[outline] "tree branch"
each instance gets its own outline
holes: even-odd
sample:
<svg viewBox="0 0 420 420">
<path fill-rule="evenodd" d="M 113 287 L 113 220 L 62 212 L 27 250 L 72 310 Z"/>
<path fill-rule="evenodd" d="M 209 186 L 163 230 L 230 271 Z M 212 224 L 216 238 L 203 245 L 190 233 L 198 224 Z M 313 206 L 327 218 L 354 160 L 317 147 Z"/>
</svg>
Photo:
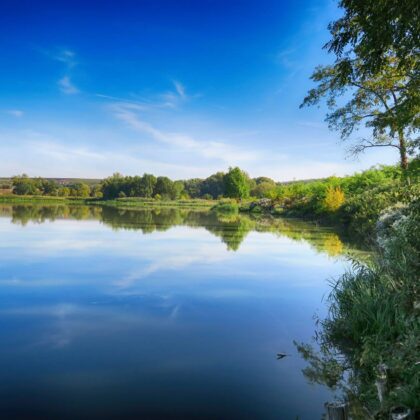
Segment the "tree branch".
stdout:
<svg viewBox="0 0 420 420">
<path fill-rule="evenodd" d="M 388 112 L 392 112 L 392 110 L 388 105 L 382 96 L 378 94 L 375 90 L 368 88 L 352 80 L 351 79 L 350 84 L 361 89 L 372 93 L 381 101 L 385 108 Z"/>
</svg>

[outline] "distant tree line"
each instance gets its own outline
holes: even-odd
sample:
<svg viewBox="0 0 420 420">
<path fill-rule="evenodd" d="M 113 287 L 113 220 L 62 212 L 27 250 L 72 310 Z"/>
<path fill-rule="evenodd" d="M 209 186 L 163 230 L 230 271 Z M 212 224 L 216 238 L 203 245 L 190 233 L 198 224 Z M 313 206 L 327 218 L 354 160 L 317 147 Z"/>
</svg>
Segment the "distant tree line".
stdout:
<svg viewBox="0 0 420 420">
<path fill-rule="evenodd" d="M 285 208 L 292 208 L 300 213 L 319 214 L 336 211 L 353 197 L 357 197 L 367 190 L 378 187 L 384 188 L 389 184 L 409 177 L 412 183 L 417 184 L 420 171 L 420 159 L 415 159 L 410 162 L 408 170 L 403 171 L 395 166 L 386 166 L 372 169 L 346 177 L 331 177 L 317 180 L 297 181 L 286 183 L 278 183 L 267 177 L 250 178 L 247 173 L 237 167 L 229 168 L 228 172 L 218 172 L 204 179 L 196 178 L 185 180 L 172 180 L 164 176 L 156 177 L 148 173 L 141 176 L 126 176 L 116 173 L 98 183 L 90 185 L 84 182 L 60 183 L 52 179 L 36 178 L 29 178 L 26 174 L 12 178 L 13 193 L 19 195 L 37 195 L 86 198 L 102 198 L 108 200 L 133 197 L 158 200 L 199 199 L 212 199 L 231 198 L 237 200 L 252 198 L 267 198 Z"/>
<path fill-rule="evenodd" d="M 245 199 L 251 196 L 260 198 L 267 196 L 268 192 L 276 189 L 277 185 L 275 181 L 266 177 L 250 178 L 247 173 L 237 167 L 230 168 L 226 173 L 218 172 L 204 179 L 196 178 L 185 180 L 173 180 L 164 176 L 157 177 L 147 173 L 142 176 L 126 176 L 116 173 L 105 179 L 99 184 L 91 185 L 81 182 L 76 182 L 72 184 L 59 184 L 56 180 L 40 178 L 31 178 L 26 175 L 16 176 L 12 178 L 13 193 L 19 195 L 41 195 L 52 196 L 112 199 L 130 197 L 136 197 L 167 200 L 187 199 L 191 198 L 214 199 L 225 197 L 237 199 Z"/>
<path fill-rule="evenodd" d="M 12 177 L 12 183 L 13 193 L 19 195 L 41 195 L 50 196 L 73 197 L 87 198 L 90 197 L 100 197 L 102 196 L 100 184 L 91 186 L 82 182 L 77 182 L 70 184 L 60 184 L 54 180 L 42 178 L 31 178 L 24 174 L 23 175 Z"/>
</svg>

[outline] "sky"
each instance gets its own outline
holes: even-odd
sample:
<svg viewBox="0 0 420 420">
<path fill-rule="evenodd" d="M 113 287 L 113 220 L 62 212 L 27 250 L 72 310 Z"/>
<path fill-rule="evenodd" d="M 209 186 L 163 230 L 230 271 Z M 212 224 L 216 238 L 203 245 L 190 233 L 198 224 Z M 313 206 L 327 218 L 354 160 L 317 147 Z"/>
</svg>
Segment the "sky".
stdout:
<svg viewBox="0 0 420 420">
<path fill-rule="evenodd" d="M 1 0 L 0 8 L 0 177 L 25 173 L 31 176 L 101 178 L 117 172 L 127 175 L 150 173 L 178 179 L 205 177 L 238 165 L 253 177 L 268 176 L 279 181 L 349 174 L 379 164 L 396 163 L 397 155 L 384 149 L 368 151 L 356 160 L 345 151 L 352 142 L 341 143 L 339 133 L 330 131 L 324 121 L 326 110 L 325 106 L 300 109 L 299 105 L 312 85 L 310 76 L 316 65 L 332 63 L 333 59 L 322 47 L 329 40 L 328 23 L 342 14 L 335 1 L 329 0 L 96 0 L 85 1 Z M 353 135 L 353 141 L 361 136 L 361 132 Z"/>
</svg>

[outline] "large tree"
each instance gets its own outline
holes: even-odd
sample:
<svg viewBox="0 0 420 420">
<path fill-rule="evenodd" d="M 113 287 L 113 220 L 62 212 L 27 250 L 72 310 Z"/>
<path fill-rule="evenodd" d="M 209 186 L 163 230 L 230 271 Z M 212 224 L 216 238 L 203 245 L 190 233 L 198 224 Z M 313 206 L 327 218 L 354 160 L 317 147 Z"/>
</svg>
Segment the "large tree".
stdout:
<svg viewBox="0 0 420 420">
<path fill-rule="evenodd" d="M 145 173 L 141 179 L 140 183 L 140 187 L 139 196 L 149 198 L 153 196 L 154 189 L 156 185 L 157 180 L 155 176 L 150 174 Z"/>
<path fill-rule="evenodd" d="M 394 51 L 399 61 L 399 66 L 413 69 L 413 63 L 418 77 L 420 34 L 420 3 L 416 0 L 340 0 L 337 5 L 344 10 L 343 16 L 330 24 L 329 28 L 332 38 L 325 46 L 329 51 L 334 53 L 341 58 L 354 55 L 363 60 L 362 72 L 371 74 L 375 73 L 387 64 L 385 59 L 390 51 Z"/>
<path fill-rule="evenodd" d="M 357 153 L 368 147 L 393 147 L 399 150 L 401 166 L 407 168 L 407 153 L 415 153 L 418 149 L 418 141 L 416 137 L 419 127 L 420 96 L 419 91 L 419 38 L 420 34 L 419 3 L 411 0 L 342 0 L 338 3 L 344 10 L 344 16 L 329 25 L 332 37 L 325 47 L 336 56 L 335 63 L 330 66 L 318 67 L 311 78 L 318 84 L 316 88 L 311 90 L 302 105 L 314 105 L 325 97 L 330 111 L 326 118 L 331 128 L 340 130 L 343 139 L 347 138 L 361 125 L 370 129 L 371 136 L 361 139 L 351 150 Z"/>
<path fill-rule="evenodd" d="M 206 178 L 202 183 L 201 188 L 201 195 L 209 194 L 215 199 L 225 194 L 224 181 L 224 172 L 218 172 Z"/>
<path fill-rule="evenodd" d="M 247 175 L 239 168 L 235 167 L 236 168 L 230 168 L 228 172 L 224 175 L 225 193 L 227 197 L 236 198 L 240 199 L 249 197 L 250 189 Z"/>
<path fill-rule="evenodd" d="M 14 194 L 21 195 L 32 195 L 37 193 L 38 191 L 35 181 L 27 176 L 26 174 L 22 174 L 24 175 L 12 177 L 12 181 L 13 189 Z"/>
</svg>

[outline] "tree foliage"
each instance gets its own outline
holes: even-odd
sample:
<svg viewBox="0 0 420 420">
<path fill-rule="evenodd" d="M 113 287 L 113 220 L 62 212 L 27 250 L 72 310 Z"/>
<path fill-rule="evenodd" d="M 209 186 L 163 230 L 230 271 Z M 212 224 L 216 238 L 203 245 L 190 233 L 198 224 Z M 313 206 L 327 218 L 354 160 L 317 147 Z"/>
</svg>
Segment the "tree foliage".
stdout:
<svg viewBox="0 0 420 420">
<path fill-rule="evenodd" d="M 215 199 L 225 194 L 225 190 L 224 173 L 222 172 L 218 172 L 212 175 L 207 178 L 202 182 L 200 191 L 202 195 L 207 194 L 211 196 Z"/>
<path fill-rule="evenodd" d="M 323 203 L 326 210 L 332 212 L 336 211 L 344 204 L 345 200 L 345 195 L 343 191 L 340 187 L 328 187 L 326 191 L 325 198 Z"/>
<path fill-rule="evenodd" d="M 420 20 L 418 2 L 407 0 L 396 2 L 392 0 L 342 0 L 339 4 L 344 10 L 344 16 L 329 25 L 332 37 L 325 47 L 336 56 L 334 65 L 317 67 L 311 78 L 318 86 L 309 92 L 302 105 L 315 105 L 325 97 L 330 113 L 325 117 L 331 129 L 340 130 L 342 139 L 346 139 L 361 126 L 367 128 L 371 135 L 362 139 L 350 150 L 356 154 L 370 147 L 392 147 L 398 149 L 401 166 L 406 170 L 408 163 L 407 155 L 418 153 L 419 141 L 417 135 L 420 123 L 419 46 Z"/>
<path fill-rule="evenodd" d="M 55 180 L 42 178 L 30 178 L 25 174 L 12 178 L 13 193 L 17 195 L 35 195 L 56 196 L 60 196 L 64 197 L 69 196 L 80 197 L 87 198 L 85 197 L 95 196 L 94 191 L 97 191 L 98 186 L 92 186 L 92 188 L 85 183 L 79 182 L 72 184 L 58 184 Z"/>
<path fill-rule="evenodd" d="M 236 167 L 234 168 L 230 168 L 228 172 L 224 177 L 225 191 L 227 197 L 240 199 L 249 197 L 250 188 L 247 176 L 240 168 Z"/>
<path fill-rule="evenodd" d="M 344 57 L 354 55 L 363 60 L 363 66 L 361 70 L 366 74 L 374 74 L 386 64 L 386 58 L 390 50 L 394 51 L 399 61 L 401 68 L 413 69 L 418 71 L 418 56 L 420 41 L 420 6 L 417 0 L 340 0 L 339 5 L 344 11 L 344 15 L 329 25 L 329 29 L 332 37 L 325 47 L 339 57 Z"/>
</svg>

